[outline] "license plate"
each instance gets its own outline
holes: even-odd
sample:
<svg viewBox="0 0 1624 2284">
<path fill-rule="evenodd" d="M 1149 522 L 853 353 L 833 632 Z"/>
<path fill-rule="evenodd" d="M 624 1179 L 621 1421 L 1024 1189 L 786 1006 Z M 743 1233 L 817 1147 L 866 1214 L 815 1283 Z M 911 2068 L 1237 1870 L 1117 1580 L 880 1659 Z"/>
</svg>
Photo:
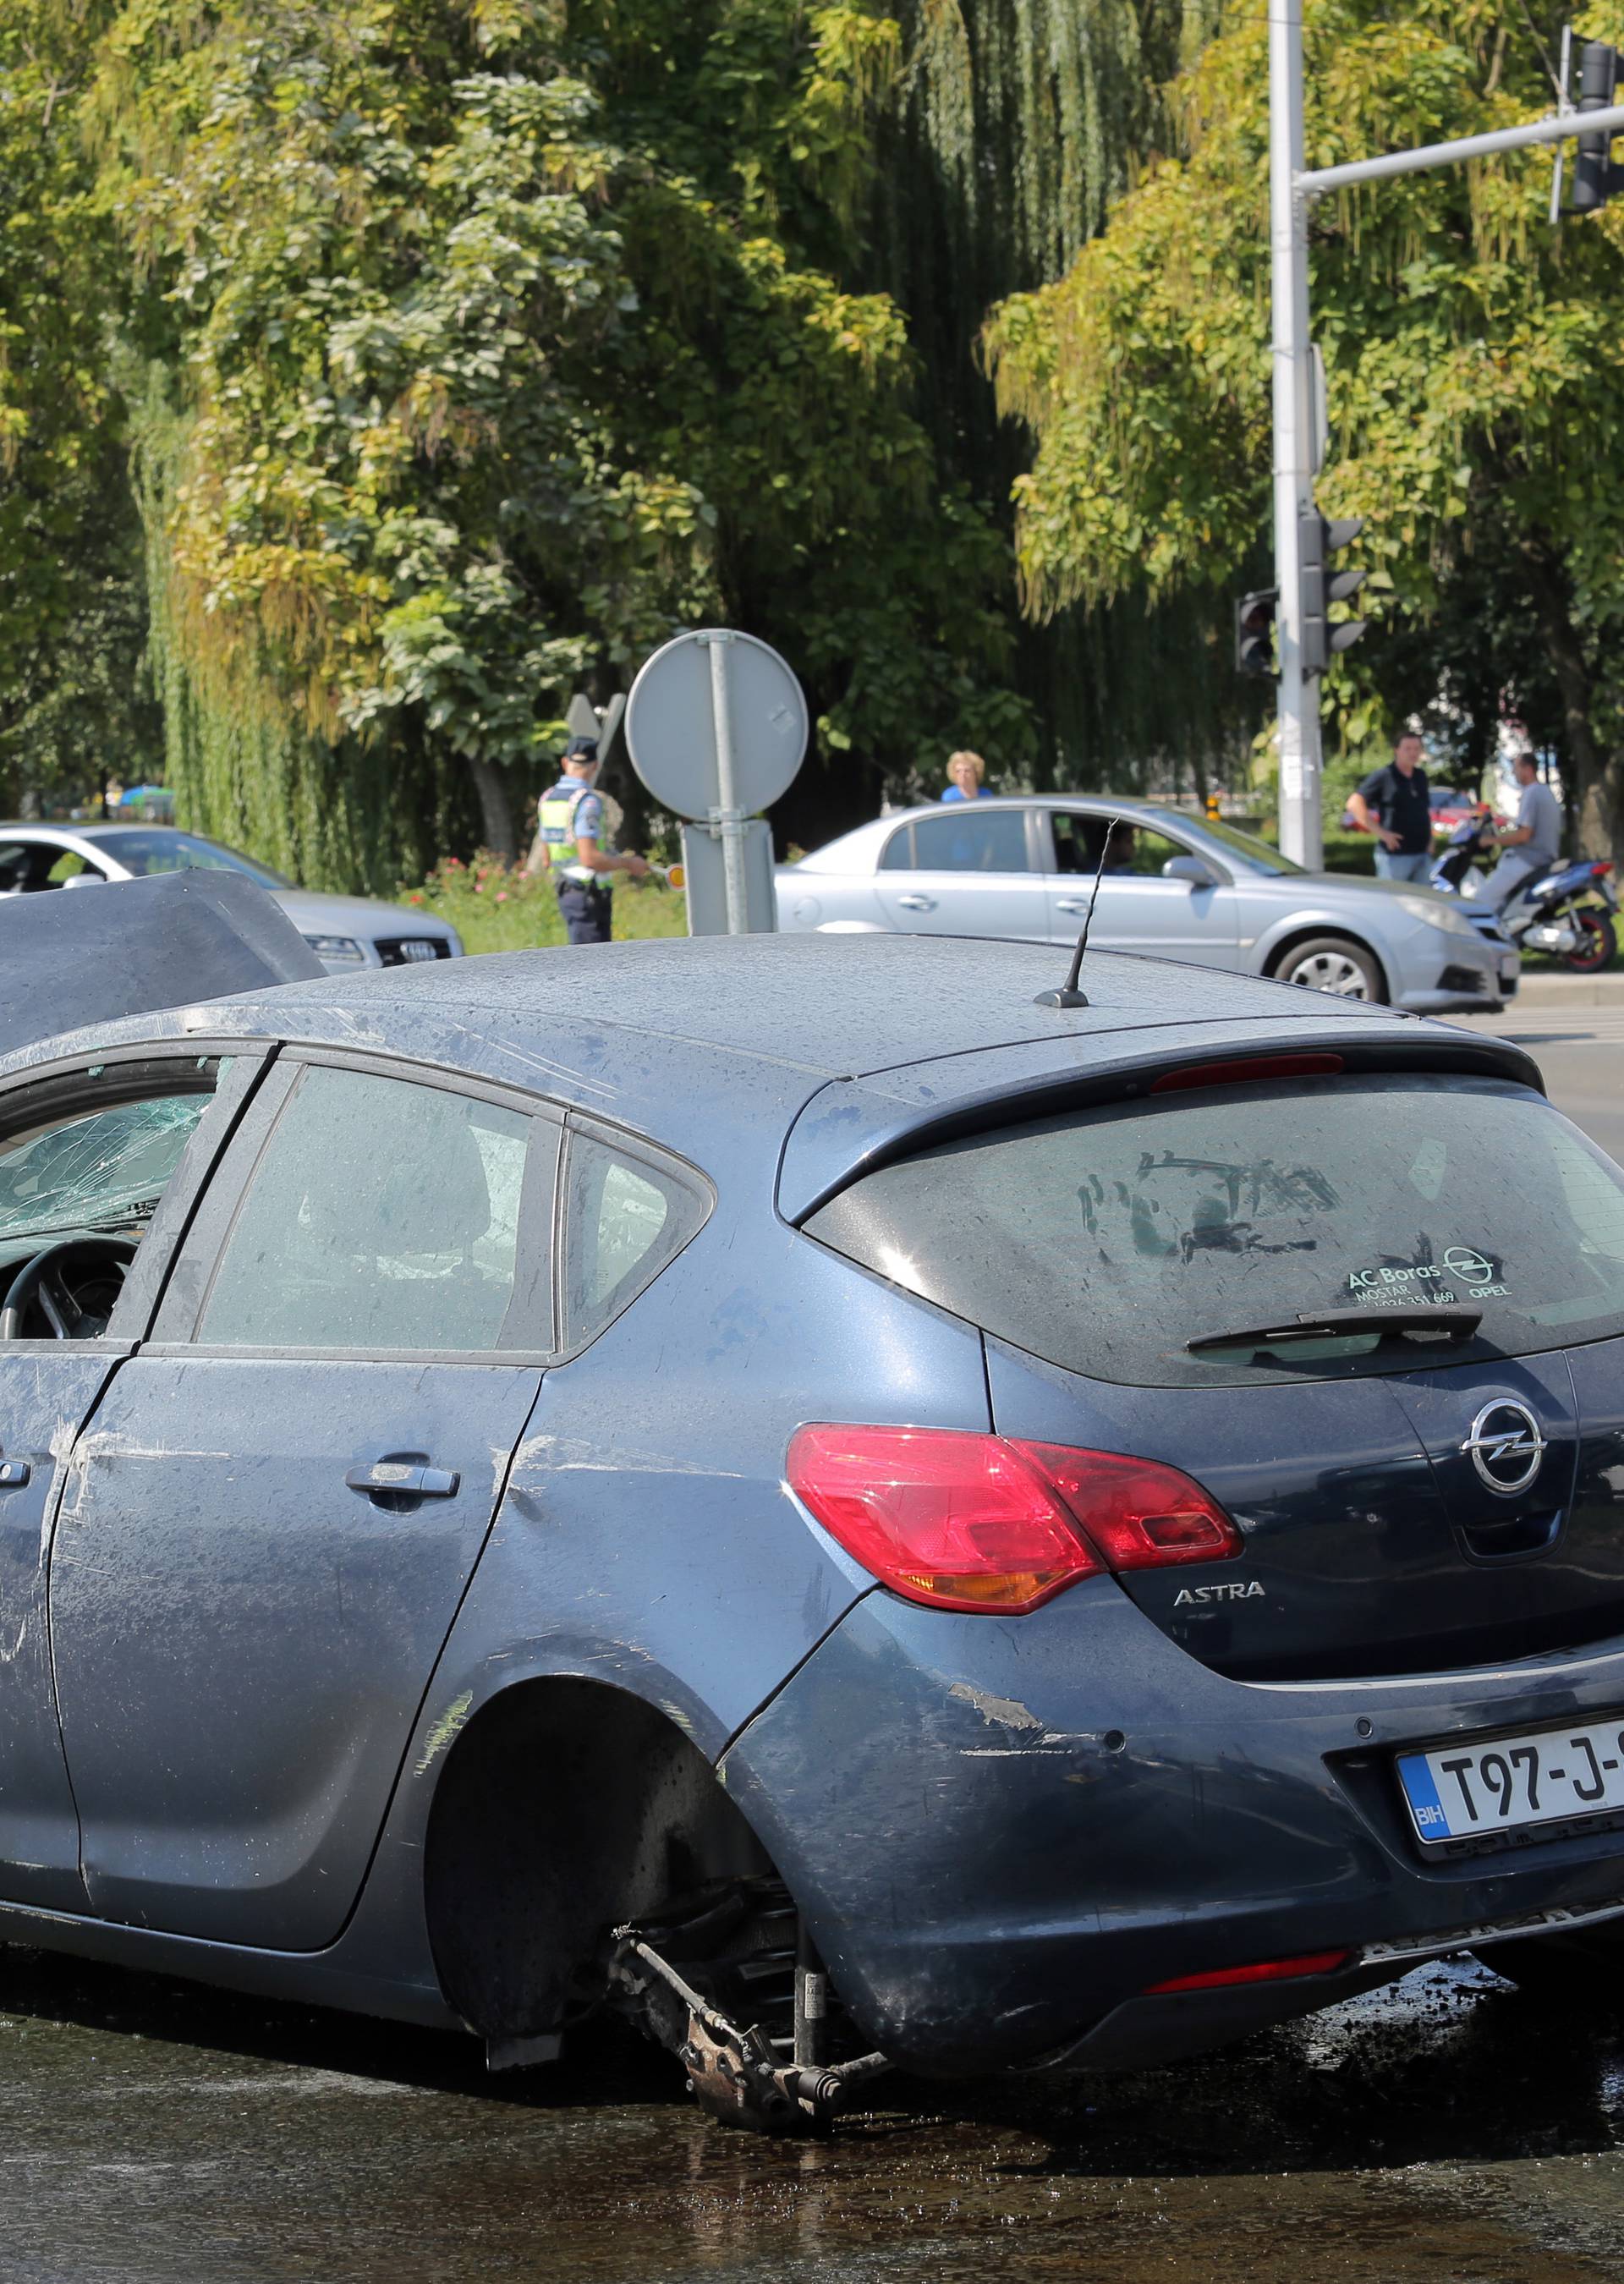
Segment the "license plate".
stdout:
<svg viewBox="0 0 1624 2284">
<path fill-rule="evenodd" d="M 400 948 L 402 961 L 414 962 L 436 959 L 438 953 L 438 945 L 434 940 L 410 939 L 402 941 Z"/>
<path fill-rule="evenodd" d="M 1426 1842 L 1506 1833 L 1624 1808 L 1624 1731 L 1616 1717 L 1610 1721 L 1534 1732 L 1471 1746 L 1445 1747 L 1399 1756 L 1396 1769 L 1418 1836 Z"/>
</svg>

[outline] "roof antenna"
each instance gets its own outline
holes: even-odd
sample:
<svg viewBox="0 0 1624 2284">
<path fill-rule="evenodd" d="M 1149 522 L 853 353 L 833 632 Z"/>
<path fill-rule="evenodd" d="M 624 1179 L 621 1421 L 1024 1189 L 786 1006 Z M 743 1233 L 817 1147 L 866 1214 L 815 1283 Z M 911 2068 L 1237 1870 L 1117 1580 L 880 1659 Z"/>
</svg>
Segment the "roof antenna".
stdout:
<svg viewBox="0 0 1624 2284">
<path fill-rule="evenodd" d="M 1111 839 L 1123 820 L 1115 815 L 1109 820 L 1102 842 L 1091 895 L 1066 983 L 1058 989 L 1038 994 L 1034 1005 L 1065 1009 L 1084 1008 L 1091 1004 L 1079 985 L 1080 971 L 1084 956 L 1104 866 Z"/>
</svg>

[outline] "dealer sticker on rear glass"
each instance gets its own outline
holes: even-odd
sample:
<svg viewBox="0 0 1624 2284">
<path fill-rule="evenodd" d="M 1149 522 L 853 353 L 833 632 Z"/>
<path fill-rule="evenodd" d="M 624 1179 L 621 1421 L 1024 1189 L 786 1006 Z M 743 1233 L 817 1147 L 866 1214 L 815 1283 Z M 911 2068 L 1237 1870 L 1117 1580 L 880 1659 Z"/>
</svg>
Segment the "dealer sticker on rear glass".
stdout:
<svg viewBox="0 0 1624 2284">
<path fill-rule="evenodd" d="M 1473 1248 L 1463 1245 L 1448 1248 L 1441 1263 L 1381 1264 L 1349 1271 L 1347 1284 L 1351 1300 L 1361 1305 L 1407 1305 L 1418 1302 L 1446 1304 L 1461 1301 L 1507 1296 L 1510 1287 L 1500 1279 L 1502 1264 Z"/>
</svg>

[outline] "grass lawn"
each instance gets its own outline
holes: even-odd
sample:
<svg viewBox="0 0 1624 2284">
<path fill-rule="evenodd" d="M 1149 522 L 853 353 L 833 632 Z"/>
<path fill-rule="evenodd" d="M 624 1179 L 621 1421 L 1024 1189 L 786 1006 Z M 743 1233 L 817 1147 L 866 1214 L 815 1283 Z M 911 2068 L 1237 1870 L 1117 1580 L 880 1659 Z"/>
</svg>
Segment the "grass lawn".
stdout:
<svg viewBox="0 0 1624 2284">
<path fill-rule="evenodd" d="M 563 945 L 567 940 L 550 880 L 505 870 L 496 860 L 481 856 L 467 866 L 454 859 L 445 860 L 419 888 L 402 889 L 401 902 L 433 913 L 458 929 L 469 954 Z M 685 903 L 682 891 L 618 880 L 613 895 L 614 940 L 686 936 Z"/>
</svg>

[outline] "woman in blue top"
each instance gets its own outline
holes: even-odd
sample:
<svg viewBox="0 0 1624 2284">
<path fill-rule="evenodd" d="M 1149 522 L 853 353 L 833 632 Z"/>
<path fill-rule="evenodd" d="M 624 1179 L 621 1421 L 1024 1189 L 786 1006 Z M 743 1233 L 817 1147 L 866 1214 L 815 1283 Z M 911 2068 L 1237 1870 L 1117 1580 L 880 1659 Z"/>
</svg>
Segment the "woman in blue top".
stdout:
<svg viewBox="0 0 1624 2284">
<path fill-rule="evenodd" d="M 985 775 L 986 764 L 980 755 L 969 750 L 962 750 L 950 755 L 947 771 L 951 781 L 940 797 L 943 803 L 991 797 L 981 782 Z"/>
</svg>

